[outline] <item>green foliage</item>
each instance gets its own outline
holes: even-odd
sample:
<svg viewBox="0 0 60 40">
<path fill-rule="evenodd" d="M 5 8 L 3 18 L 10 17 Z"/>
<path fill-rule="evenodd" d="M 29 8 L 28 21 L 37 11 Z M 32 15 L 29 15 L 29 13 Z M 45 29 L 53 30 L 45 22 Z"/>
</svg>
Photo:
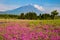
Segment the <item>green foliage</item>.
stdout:
<svg viewBox="0 0 60 40">
<path fill-rule="evenodd" d="M 18 18 L 20 19 L 24 19 L 25 17 L 24 13 L 23 14 L 22 12 Z"/>
<path fill-rule="evenodd" d="M 18 17 L 18 15 L 6 14 L 0 14 L 0 18 L 7 19 L 13 18 L 12 19 L 14 18 L 15 19 L 19 18 Z"/>
<path fill-rule="evenodd" d="M 41 15 L 43 14 L 39 14 L 38 18 L 41 19 Z"/>
<path fill-rule="evenodd" d="M 50 16 L 51 15 L 46 13 L 41 15 L 41 19 L 51 19 Z"/>
<path fill-rule="evenodd" d="M 4 39 L 0 34 L 0 40 L 4 40 Z"/>
<path fill-rule="evenodd" d="M 0 18 L 9 19 L 27 19 L 31 20 L 35 20 L 39 19 L 37 20 L 48 19 L 60 19 L 60 16 L 56 16 L 60 13 L 56 11 L 58 10 L 55 10 L 50 13 L 52 14 L 46 13 L 42 14 L 41 12 L 38 16 L 35 12 L 21 13 L 20 15 L 18 15 L 6 14 L 0 14 Z"/>
<path fill-rule="evenodd" d="M 37 14 L 33 12 L 29 12 L 25 14 L 25 18 L 28 19 L 37 19 Z"/>
<path fill-rule="evenodd" d="M 55 16 L 59 14 L 57 11 L 58 10 L 55 10 L 51 12 L 51 16 L 53 20 Z"/>
</svg>

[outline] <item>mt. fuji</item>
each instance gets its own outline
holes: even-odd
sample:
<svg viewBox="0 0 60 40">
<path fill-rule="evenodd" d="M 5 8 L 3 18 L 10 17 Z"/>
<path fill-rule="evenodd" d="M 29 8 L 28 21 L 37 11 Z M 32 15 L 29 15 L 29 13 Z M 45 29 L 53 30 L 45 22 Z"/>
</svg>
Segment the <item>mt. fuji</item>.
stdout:
<svg viewBox="0 0 60 40">
<path fill-rule="evenodd" d="M 44 11 L 40 10 L 43 8 L 41 6 L 40 9 L 38 5 L 25 5 L 27 6 L 23 6 L 16 9 L 6 11 L 2 12 L 0 12 L 1 13 L 2 13 L 6 14 L 4 13 L 9 14 L 17 14 L 17 15 L 21 13 L 33 12 L 34 12 L 38 14 L 42 13 Z"/>
</svg>

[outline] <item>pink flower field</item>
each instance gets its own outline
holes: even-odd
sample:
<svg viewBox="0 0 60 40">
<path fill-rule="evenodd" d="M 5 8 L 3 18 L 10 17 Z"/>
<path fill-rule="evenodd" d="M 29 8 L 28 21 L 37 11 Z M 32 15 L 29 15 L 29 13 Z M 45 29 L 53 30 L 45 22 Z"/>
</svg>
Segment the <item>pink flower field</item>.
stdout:
<svg viewBox="0 0 60 40">
<path fill-rule="evenodd" d="M 60 27 L 58 26 L 46 24 L 43 24 L 43 25 L 39 23 L 40 24 L 34 25 L 36 24 L 30 24 L 27 22 L 21 21 L 23 22 L 0 22 L 0 40 L 60 40 Z"/>
</svg>

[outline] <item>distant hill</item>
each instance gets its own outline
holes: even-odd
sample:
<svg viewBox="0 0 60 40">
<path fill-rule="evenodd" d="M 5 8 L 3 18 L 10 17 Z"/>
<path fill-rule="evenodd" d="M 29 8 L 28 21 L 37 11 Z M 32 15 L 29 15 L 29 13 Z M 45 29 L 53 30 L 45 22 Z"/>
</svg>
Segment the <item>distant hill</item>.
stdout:
<svg viewBox="0 0 60 40">
<path fill-rule="evenodd" d="M 17 14 L 30 12 L 36 12 L 38 14 L 43 12 L 37 9 L 39 8 L 37 8 L 32 5 L 25 5 L 27 6 L 23 6 L 16 9 L 6 11 L 2 12 L 0 10 L 0 14 L 6 14 L 4 13 L 9 14 Z"/>
</svg>

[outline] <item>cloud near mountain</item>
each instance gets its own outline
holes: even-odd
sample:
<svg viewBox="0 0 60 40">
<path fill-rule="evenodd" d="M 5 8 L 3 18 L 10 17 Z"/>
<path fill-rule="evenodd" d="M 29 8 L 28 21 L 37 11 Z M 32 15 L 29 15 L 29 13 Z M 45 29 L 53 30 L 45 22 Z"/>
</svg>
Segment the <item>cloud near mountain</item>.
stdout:
<svg viewBox="0 0 60 40">
<path fill-rule="evenodd" d="M 41 6 L 35 4 L 34 7 L 40 10 L 40 11 L 44 11 L 44 8 Z"/>
</svg>

